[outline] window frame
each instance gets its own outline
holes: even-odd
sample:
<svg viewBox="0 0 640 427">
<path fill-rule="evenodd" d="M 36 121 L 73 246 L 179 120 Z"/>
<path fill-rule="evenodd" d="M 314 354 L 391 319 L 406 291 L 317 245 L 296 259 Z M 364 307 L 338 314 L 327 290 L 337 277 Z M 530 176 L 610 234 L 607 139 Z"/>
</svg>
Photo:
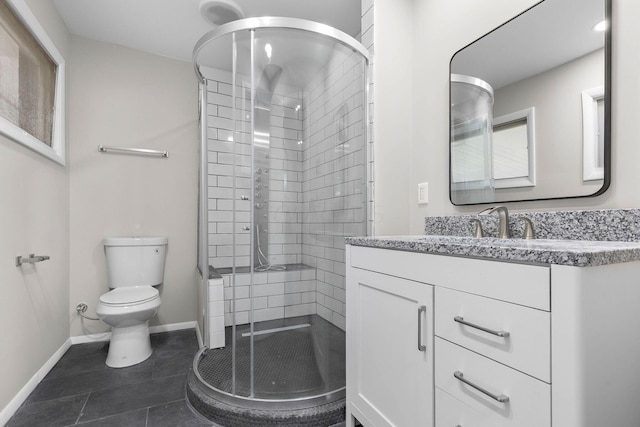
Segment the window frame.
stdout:
<svg viewBox="0 0 640 427">
<path fill-rule="evenodd" d="M 20 144 L 63 166 L 66 164 L 65 145 L 65 94 L 66 66 L 65 59 L 29 8 L 24 0 L 6 0 L 7 5 L 26 28 L 34 37 L 56 65 L 56 80 L 54 88 L 54 111 L 51 146 L 38 139 L 4 117 L 0 116 L 0 133 Z"/>
</svg>

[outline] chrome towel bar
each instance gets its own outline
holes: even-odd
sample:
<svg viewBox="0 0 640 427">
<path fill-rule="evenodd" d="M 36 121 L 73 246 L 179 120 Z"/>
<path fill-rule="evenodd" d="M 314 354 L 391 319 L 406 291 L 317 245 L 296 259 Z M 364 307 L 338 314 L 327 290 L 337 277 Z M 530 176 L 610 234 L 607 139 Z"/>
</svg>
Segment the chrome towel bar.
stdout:
<svg viewBox="0 0 640 427">
<path fill-rule="evenodd" d="M 116 152 L 129 153 L 149 155 L 156 155 L 167 158 L 169 154 L 168 151 L 134 148 L 124 148 L 110 147 L 99 145 L 98 150 L 100 152 L 107 152 L 111 151 Z"/>
<path fill-rule="evenodd" d="M 27 257 L 17 256 L 16 259 L 16 267 L 20 266 L 25 263 L 34 263 L 43 261 L 51 259 L 50 258 L 50 256 L 42 255 L 44 256 L 37 256 L 33 254 L 29 254 L 29 256 Z"/>
</svg>

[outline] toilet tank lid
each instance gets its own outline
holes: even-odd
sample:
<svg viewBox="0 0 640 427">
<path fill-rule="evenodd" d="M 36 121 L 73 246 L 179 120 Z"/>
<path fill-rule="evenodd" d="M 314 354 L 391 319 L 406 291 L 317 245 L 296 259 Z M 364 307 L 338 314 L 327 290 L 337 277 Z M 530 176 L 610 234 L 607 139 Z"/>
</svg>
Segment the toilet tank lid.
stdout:
<svg viewBox="0 0 640 427">
<path fill-rule="evenodd" d="M 148 246 L 167 245 L 168 241 L 167 237 L 141 236 L 132 236 L 130 237 L 107 237 L 103 239 L 104 246 Z"/>
</svg>

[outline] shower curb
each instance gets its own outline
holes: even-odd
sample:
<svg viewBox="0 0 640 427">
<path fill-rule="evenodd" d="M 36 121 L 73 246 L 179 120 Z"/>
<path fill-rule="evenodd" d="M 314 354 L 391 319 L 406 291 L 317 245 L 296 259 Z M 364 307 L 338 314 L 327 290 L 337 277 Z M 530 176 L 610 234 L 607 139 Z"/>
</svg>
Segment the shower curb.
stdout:
<svg viewBox="0 0 640 427">
<path fill-rule="evenodd" d="M 345 406 L 346 402 L 344 398 L 327 403 L 305 408 L 291 409 L 278 408 L 280 402 L 274 402 L 274 408 L 265 409 L 234 405 L 221 401 L 212 396 L 212 392 L 203 388 L 191 368 L 187 379 L 186 390 L 187 398 L 192 407 L 208 419 L 223 426 L 245 427 L 256 426 L 289 426 L 322 427 L 332 426 L 345 421 Z M 252 401 L 247 401 L 249 405 Z"/>
</svg>

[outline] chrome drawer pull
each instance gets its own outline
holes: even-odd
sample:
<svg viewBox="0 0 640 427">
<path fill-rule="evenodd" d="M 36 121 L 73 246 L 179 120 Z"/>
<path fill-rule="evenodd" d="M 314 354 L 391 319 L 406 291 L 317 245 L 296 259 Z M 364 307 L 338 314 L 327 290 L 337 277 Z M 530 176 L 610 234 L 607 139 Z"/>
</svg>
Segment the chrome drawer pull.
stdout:
<svg viewBox="0 0 640 427">
<path fill-rule="evenodd" d="M 509 402 L 509 397 L 503 394 L 498 395 L 494 394 L 487 390 L 467 380 L 463 377 L 463 373 L 459 371 L 454 372 L 454 377 L 460 381 L 479 391 L 484 394 L 497 401 L 501 403 L 505 403 Z"/>
<path fill-rule="evenodd" d="M 418 350 L 421 351 L 426 351 L 426 347 L 427 346 L 422 343 L 422 313 L 426 313 L 426 306 L 423 305 L 418 308 Z"/>
<path fill-rule="evenodd" d="M 486 328 L 485 328 L 481 326 L 464 321 L 464 318 L 460 316 L 455 316 L 454 321 L 473 328 L 486 332 L 490 334 L 505 338 L 510 336 L 510 332 L 506 331 L 497 331 Z"/>
</svg>

